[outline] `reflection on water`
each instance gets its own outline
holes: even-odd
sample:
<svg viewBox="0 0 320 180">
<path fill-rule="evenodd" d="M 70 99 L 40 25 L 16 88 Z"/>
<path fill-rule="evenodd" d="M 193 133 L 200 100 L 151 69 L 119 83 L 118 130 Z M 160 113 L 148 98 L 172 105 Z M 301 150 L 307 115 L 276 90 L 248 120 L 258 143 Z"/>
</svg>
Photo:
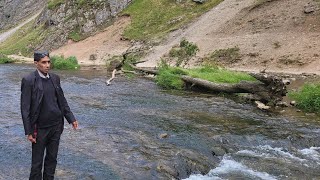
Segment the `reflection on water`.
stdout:
<svg viewBox="0 0 320 180">
<path fill-rule="evenodd" d="M 105 86 L 106 71 L 87 71 L 56 71 L 61 76 L 62 86 L 70 106 L 80 123 L 79 131 L 73 131 L 69 125 L 65 125 L 65 130 L 62 137 L 57 170 L 57 179 L 169 179 L 173 177 L 180 178 L 199 179 L 308 179 L 320 177 L 320 119 L 316 116 L 306 116 L 302 113 L 292 115 L 265 113 L 248 104 L 244 105 L 225 98 L 188 92 L 181 93 L 175 92 L 167 92 L 160 89 L 151 81 L 137 78 L 129 79 L 122 77 L 117 77 L 111 86 Z M 25 139 L 20 114 L 19 104 L 20 92 L 20 82 L 22 75 L 34 70 L 32 66 L 20 65 L 0 65 L 0 72 L 0 107 L 2 111 L 0 115 L 0 135 L 5 138 L 0 138 L 0 179 L 26 179 L 29 174 L 31 146 Z M 168 138 L 160 138 L 165 132 Z"/>
</svg>

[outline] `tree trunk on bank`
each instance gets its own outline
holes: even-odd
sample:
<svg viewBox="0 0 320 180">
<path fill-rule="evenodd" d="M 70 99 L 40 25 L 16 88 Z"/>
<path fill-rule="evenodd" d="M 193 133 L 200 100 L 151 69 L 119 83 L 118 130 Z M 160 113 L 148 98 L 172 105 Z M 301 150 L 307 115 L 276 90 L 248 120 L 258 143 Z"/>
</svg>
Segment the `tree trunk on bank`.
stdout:
<svg viewBox="0 0 320 180">
<path fill-rule="evenodd" d="M 189 76 L 183 76 L 181 77 L 184 82 L 191 87 L 195 86 L 199 87 L 215 92 L 220 93 L 218 92 L 227 93 L 250 93 L 256 95 L 262 102 L 267 103 L 272 103 L 274 106 L 278 102 L 282 100 L 282 97 L 286 95 L 286 87 L 282 80 L 276 77 L 272 76 L 268 77 L 266 75 L 250 74 L 261 82 L 256 82 L 242 81 L 236 84 L 220 83 L 215 83 L 205 80 L 197 78 L 193 78 Z"/>
<path fill-rule="evenodd" d="M 276 76 L 270 76 L 266 74 L 255 74 L 251 73 L 250 75 L 260 81 L 254 82 L 246 81 L 242 81 L 236 84 L 220 83 L 215 83 L 205 80 L 188 76 L 181 76 L 181 79 L 186 83 L 186 87 L 189 88 L 196 87 L 200 89 L 208 90 L 215 93 L 248 93 L 253 94 L 256 100 L 260 100 L 264 103 L 268 103 L 274 105 L 278 102 L 280 102 L 287 93 L 286 86 L 282 79 Z M 141 68 L 131 65 L 132 68 L 137 71 L 155 75 L 159 74 L 157 70 L 153 70 Z"/>
</svg>

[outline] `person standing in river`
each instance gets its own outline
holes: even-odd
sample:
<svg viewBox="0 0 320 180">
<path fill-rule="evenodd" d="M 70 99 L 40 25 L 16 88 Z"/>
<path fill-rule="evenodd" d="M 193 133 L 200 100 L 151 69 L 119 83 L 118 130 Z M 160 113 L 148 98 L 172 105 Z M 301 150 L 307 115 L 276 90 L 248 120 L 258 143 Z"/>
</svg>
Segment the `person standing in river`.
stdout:
<svg viewBox="0 0 320 180">
<path fill-rule="evenodd" d="M 30 176 L 30 180 L 39 180 L 43 179 L 45 180 L 54 179 L 55 169 L 56 169 L 57 159 L 60 137 L 62 133 L 64 125 L 64 116 L 76 131 L 78 127 L 78 122 L 75 118 L 69 107 L 60 84 L 60 78 L 57 74 L 49 73 L 50 67 L 50 59 L 48 51 L 34 51 L 34 63 L 36 67 L 36 70 L 23 78 L 21 84 L 21 113 L 26 137 L 32 144 L 32 164 Z M 47 151 L 44 159 L 44 151 Z M 43 168 L 43 174 L 42 171 L 42 166 Z"/>
</svg>

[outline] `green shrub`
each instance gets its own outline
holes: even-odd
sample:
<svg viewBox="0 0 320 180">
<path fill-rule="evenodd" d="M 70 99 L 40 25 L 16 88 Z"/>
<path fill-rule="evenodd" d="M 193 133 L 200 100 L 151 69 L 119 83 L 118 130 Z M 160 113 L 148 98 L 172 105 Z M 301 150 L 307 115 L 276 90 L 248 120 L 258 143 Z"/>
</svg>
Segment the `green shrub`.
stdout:
<svg viewBox="0 0 320 180">
<path fill-rule="evenodd" d="M 78 62 L 76 58 L 77 57 L 72 56 L 65 59 L 63 56 L 53 56 L 49 59 L 51 59 L 51 64 L 53 69 L 57 69 L 70 70 L 78 69 L 80 66 L 79 67 Z"/>
<path fill-rule="evenodd" d="M 80 41 L 81 39 L 82 41 L 82 38 L 80 34 L 80 32 L 79 32 L 75 30 L 75 31 L 70 32 L 68 36 L 69 38 L 76 42 Z"/>
<path fill-rule="evenodd" d="M 295 92 L 293 91 L 289 92 L 289 97 L 297 101 L 297 107 L 307 112 L 315 112 L 320 113 L 320 84 L 305 84 L 300 90 Z"/>
<path fill-rule="evenodd" d="M 177 48 L 172 48 L 169 53 L 169 56 L 177 58 L 176 64 L 174 64 L 178 67 L 184 62 L 186 65 L 191 58 L 191 57 L 195 55 L 199 49 L 197 45 L 188 41 L 184 39 L 184 40 L 181 41 L 179 47 Z"/>
<path fill-rule="evenodd" d="M 11 63 L 15 62 L 14 61 L 14 60 L 10 58 L 5 55 L 0 54 L 0 64 Z"/>
<path fill-rule="evenodd" d="M 51 0 L 49 1 L 48 2 L 48 6 L 47 4 L 48 9 L 52 10 L 53 9 L 54 9 L 59 6 L 65 2 L 64 0 Z"/>
<path fill-rule="evenodd" d="M 180 76 L 183 75 L 187 75 L 187 73 L 182 69 L 178 67 L 171 67 L 167 64 L 163 62 L 162 63 L 159 67 L 159 73 L 156 77 L 156 83 L 161 87 L 167 89 L 175 89 L 179 90 L 183 89 L 184 85 L 184 83 L 181 79 Z"/>
</svg>

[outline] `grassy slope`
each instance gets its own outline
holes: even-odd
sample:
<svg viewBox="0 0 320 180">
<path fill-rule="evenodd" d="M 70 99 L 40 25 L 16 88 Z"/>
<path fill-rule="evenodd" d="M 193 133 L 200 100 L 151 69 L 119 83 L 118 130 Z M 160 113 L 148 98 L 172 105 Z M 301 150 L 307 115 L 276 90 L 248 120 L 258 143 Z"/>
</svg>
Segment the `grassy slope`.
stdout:
<svg viewBox="0 0 320 180">
<path fill-rule="evenodd" d="M 132 24 L 124 31 L 124 36 L 130 39 L 145 40 L 164 37 L 164 35 L 173 30 L 179 28 L 183 25 L 191 21 L 202 14 L 211 9 L 218 4 L 224 0 L 209 0 L 203 4 L 198 4 L 189 0 L 182 1 L 182 3 L 178 3 L 174 0 L 136 0 L 121 14 L 129 14 L 132 19 Z"/>
<path fill-rule="evenodd" d="M 20 53 L 25 56 L 30 56 L 34 50 L 34 46 L 35 47 L 45 38 L 48 33 L 46 33 L 48 32 L 43 30 L 42 26 L 36 27 L 36 28 L 33 26 L 34 22 L 33 20 L 25 25 L 5 41 L 4 42 L 0 44 L 0 53 L 7 54 L 7 55 L 12 54 L 18 54 Z"/>
</svg>

